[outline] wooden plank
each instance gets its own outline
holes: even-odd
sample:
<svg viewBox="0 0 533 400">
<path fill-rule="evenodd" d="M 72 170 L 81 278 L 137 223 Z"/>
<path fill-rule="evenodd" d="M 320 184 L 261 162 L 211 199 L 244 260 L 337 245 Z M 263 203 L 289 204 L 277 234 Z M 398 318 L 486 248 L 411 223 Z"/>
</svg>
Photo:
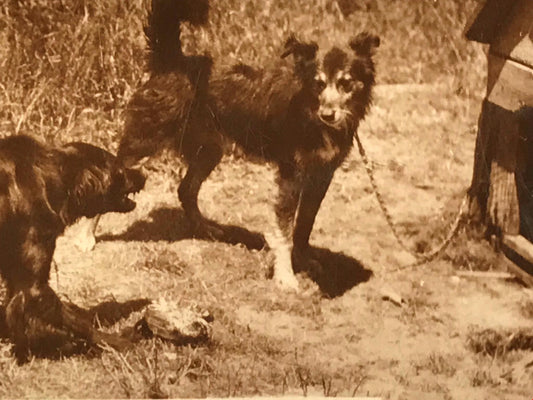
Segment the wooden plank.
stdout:
<svg viewBox="0 0 533 400">
<path fill-rule="evenodd" d="M 504 235 L 502 244 L 504 253 L 507 258 L 502 256 L 502 261 L 509 271 L 519 278 L 528 286 L 533 287 L 533 244 L 523 237 L 519 235 Z"/>
<path fill-rule="evenodd" d="M 485 162 L 490 164 L 489 190 L 487 202 L 486 221 L 490 227 L 497 227 L 499 231 L 505 234 L 518 234 L 520 229 L 520 211 L 515 174 L 517 162 L 517 155 L 519 132 L 519 125 L 515 113 L 498 106 L 493 106 L 491 112 L 489 123 L 484 126 L 489 132 L 492 147 L 489 152 L 484 154 Z"/>
<path fill-rule="evenodd" d="M 533 265 L 533 244 L 521 235 L 504 235 L 503 243 L 514 251 L 519 254 L 531 264 Z"/>
<path fill-rule="evenodd" d="M 487 204 L 487 217 L 490 226 L 497 227 L 503 232 L 507 234 L 518 234 L 520 227 L 520 211 L 514 169 L 512 166 L 512 151 L 516 152 L 516 143 L 512 146 L 505 146 L 504 136 L 506 132 L 500 132 L 498 137 L 500 146 L 500 153 L 497 155 L 498 159 L 492 161 L 491 166 L 489 193 Z"/>
<path fill-rule="evenodd" d="M 507 18 L 508 22 L 504 24 L 492 42 L 490 52 L 499 56 L 510 59 L 522 64 L 533 68 L 533 42 L 532 38 L 533 28 L 533 3 L 529 0 L 519 0 L 516 4 Z"/>
<path fill-rule="evenodd" d="M 533 69 L 527 67 L 513 60 L 506 60 L 494 54 L 489 54 L 489 63 L 487 96 L 489 101 L 510 111 L 516 111 L 526 106 L 533 106 Z"/>
<path fill-rule="evenodd" d="M 491 43 L 502 27 L 510 11 L 517 0 L 486 0 L 480 4 L 474 13 L 472 18 L 467 25 L 465 31 L 465 35 L 467 39 L 477 41 L 483 43 Z"/>
<path fill-rule="evenodd" d="M 515 277 L 515 275 L 511 273 L 507 272 L 499 271 L 459 271 L 455 274 L 458 276 L 468 278 L 491 279 L 503 279 L 501 280 L 511 279 Z"/>
</svg>

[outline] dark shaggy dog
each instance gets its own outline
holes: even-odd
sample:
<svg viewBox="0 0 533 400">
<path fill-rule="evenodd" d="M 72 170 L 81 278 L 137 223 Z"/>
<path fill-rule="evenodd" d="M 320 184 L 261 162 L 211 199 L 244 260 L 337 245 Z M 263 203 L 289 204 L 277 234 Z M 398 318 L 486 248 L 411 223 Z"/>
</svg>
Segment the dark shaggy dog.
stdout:
<svg viewBox="0 0 533 400">
<path fill-rule="evenodd" d="M 335 47 L 328 51 L 322 59 L 317 58 L 317 46 L 313 43 L 302 43 L 291 37 L 287 42 L 283 58 L 293 55 L 292 63 L 284 59 L 260 71 L 246 65 L 237 65 L 230 68 L 213 67 L 208 56 L 187 56 L 182 53 L 180 39 L 180 24 L 183 20 L 199 25 L 207 20 L 208 0 L 153 0 L 148 26 L 144 29 L 148 37 L 150 79 L 135 92 L 128 106 L 124 133 L 117 155 L 128 165 L 154 153 L 165 143 L 170 143 L 188 164 L 188 170 L 178 189 L 179 198 L 196 235 L 232 243 L 240 242 L 251 248 L 263 248 L 265 241 L 262 235 L 217 224 L 203 217 L 198 207 L 198 194 L 202 184 L 222 158 L 224 137 L 232 139 L 247 153 L 277 165 L 279 190 L 276 212 L 279 230 L 269 241 L 276 254 L 274 277 L 282 286 L 296 288 L 292 265 L 318 270 L 320 266 L 309 245 L 309 238 L 317 212 L 335 171 L 351 150 L 354 133 L 369 108 L 375 72 L 372 57 L 379 44 L 379 37 L 366 33 L 357 34 L 347 45 L 345 50 Z"/>
<path fill-rule="evenodd" d="M 139 172 L 123 167 L 111 153 L 91 145 L 82 143 L 72 143 L 59 148 L 44 145 L 29 137 L 21 135 L 0 139 L 0 273 L 7 285 L 8 303 L 6 310 L 6 320 L 10 336 L 15 344 L 15 353 L 19 362 L 25 362 L 30 352 L 37 355 L 51 355 L 55 353 L 71 353 L 72 347 L 83 343 L 99 343 L 104 341 L 118 347 L 124 344 L 121 339 L 98 332 L 92 328 L 90 323 L 79 318 L 75 308 L 62 303 L 48 284 L 52 259 L 58 237 L 66 227 L 82 216 L 90 217 L 107 212 L 128 212 L 134 209 L 136 203 L 128 198 L 128 194 L 139 191 L 144 187 L 145 179 Z"/>
</svg>

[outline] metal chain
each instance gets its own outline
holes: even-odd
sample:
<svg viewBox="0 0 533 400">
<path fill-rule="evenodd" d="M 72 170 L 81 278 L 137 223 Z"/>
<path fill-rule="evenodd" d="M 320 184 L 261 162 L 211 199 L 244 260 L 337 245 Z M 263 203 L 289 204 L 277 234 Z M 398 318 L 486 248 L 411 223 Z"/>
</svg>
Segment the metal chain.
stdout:
<svg viewBox="0 0 533 400">
<path fill-rule="evenodd" d="M 53 259 L 52 260 L 52 266 L 54 267 L 56 278 L 56 290 L 59 291 L 59 274 L 57 262 Z"/>
<path fill-rule="evenodd" d="M 463 220 L 465 206 L 469 197 L 465 194 L 458 212 L 448 234 L 441 244 L 432 250 L 424 253 L 415 253 L 410 247 L 401 237 L 380 191 L 375 179 L 374 169 L 372 164 L 368 158 L 357 131 L 354 136 L 367 173 L 375 195 L 381 210 L 395 238 L 400 246 L 418 260 L 414 262 L 404 265 L 398 267 L 397 270 L 418 266 L 431 261 L 445 249 L 451 242 L 458 232 Z"/>
</svg>

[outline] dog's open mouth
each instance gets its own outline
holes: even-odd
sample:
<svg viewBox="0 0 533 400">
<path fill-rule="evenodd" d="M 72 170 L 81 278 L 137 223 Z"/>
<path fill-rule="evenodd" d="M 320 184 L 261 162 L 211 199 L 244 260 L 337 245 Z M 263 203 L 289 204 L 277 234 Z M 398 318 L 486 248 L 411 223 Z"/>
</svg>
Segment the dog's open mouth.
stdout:
<svg viewBox="0 0 533 400">
<path fill-rule="evenodd" d="M 136 207 L 136 203 L 135 199 L 136 195 L 137 192 L 133 193 L 128 193 L 124 194 L 120 200 L 120 211 L 123 212 L 127 212 L 131 211 Z"/>
<path fill-rule="evenodd" d="M 345 124 L 345 120 L 344 118 L 340 118 L 336 120 L 329 121 L 323 118 L 319 115 L 318 117 L 322 123 L 336 130 L 340 130 L 340 129 L 344 128 Z"/>
<path fill-rule="evenodd" d="M 118 197 L 117 208 L 119 208 L 115 211 L 122 212 L 128 212 L 133 210 L 136 206 L 136 196 L 144 187 L 146 179 L 139 171 L 133 170 L 127 170 L 127 176 L 126 181 L 122 188 Z"/>
<path fill-rule="evenodd" d="M 346 129 L 348 122 L 348 118 L 353 114 L 349 111 L 344 109 L 336 110 L 336 115 L 331 119 L 323 117 L 319 111 L 317 114 L 318 119 L 324 124 L 336 130 Z"/>
<path fill-rule="evenodd" d="M 120 212 L 124 212 L 124 213 L 132 211 L 136 207 L 137 203 L 137 196 L 141 189 L 135 189 L 123 193 L 118 200 L 117 205 L 117 209 L 116 211 Z"/>
</svg>

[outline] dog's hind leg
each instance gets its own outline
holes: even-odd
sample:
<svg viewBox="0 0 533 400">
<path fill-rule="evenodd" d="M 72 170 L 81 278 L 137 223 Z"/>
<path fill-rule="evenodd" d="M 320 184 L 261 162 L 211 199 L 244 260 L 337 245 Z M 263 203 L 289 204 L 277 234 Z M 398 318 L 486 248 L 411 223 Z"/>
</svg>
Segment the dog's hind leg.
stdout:
<svg viewBox="0 0 533 400">
<path fill-rule="evenodd" d="M 203 231 L 207 229 L 208 222 L 201 213 L 198 206 L 198 196 L 201 186 L 213 170 L 219 163 L 223 154 L 222 146 L 218 143 L 200 144 L 194 149 L 186 148 L 185 157 L 188 164 L 188 168 L 185 176 L 181 182 L 178 189 L 178 195 L 186 215 L 190 222 L 195 233 L 208 233 Z M 214 239 L 218 236 L 216 232 L 210 232 L 215 236 Z"/>
<path fill-rule="evenodd" d="M 222 144 L 222 138 L 217 134 L 200 136 L 200 131 L 196 130 L 187 136 L 191 137 L 196 134 L 196 140 L 201 139 L 203 144 L 183 143 L 183 153 L 188 164 L 188 170 L 178 189 L 179 198 L 196 237 L 224 242 L 232 244 L 243 243 L 248 249 L 261 249 L 265 247 L 266 241 L 262 235 L 237 226 L 219 224 L 204 217 L 198 207 L 198 195 L 202 184 L 220 161 L 223 153 Z"/>
<path fill-rule="evenodd" d="M 26 362 L 31 352 L 32 354 L 49 357 L 65 356 L 87 352 L 93 346 L 107 344 L 120 351 L 131 347 L 131 341 L 116 334 L 100 332 L 92 326 L 92 321 L 76 307 L 67 303 L 63 303 L 52 289 L 46 284 L 35 283 L 32 287 L 18 291 L 10 300 L 6 309 L 6 320 L 11 337 L 15 344 L 14 353 L 19 364 Z"/>
</svg>

